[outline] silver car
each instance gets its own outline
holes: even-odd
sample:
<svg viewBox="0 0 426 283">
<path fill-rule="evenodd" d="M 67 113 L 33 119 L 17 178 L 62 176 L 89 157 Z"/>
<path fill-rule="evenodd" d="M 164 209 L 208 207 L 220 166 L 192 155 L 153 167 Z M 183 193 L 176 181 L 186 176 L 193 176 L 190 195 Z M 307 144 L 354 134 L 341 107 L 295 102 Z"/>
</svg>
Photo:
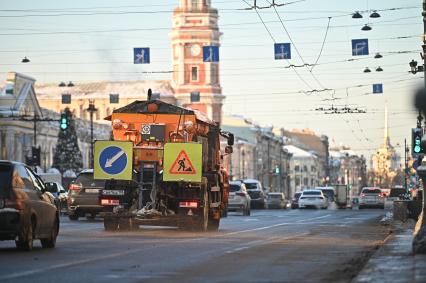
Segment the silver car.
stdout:
<svg viewBox="0 0 426 283">
<path fill-rule="evenodd" d="M 364 187 L 361 192 L 359 199 L 359 207 L 360 209 L 366 207 L 375 207 L 384 208 L 384 201 L 385 199 L 381 189 L 378 187 Z"/>
<path fill-rule="evenodd" d="M 266 206 L 268 209 L 275 208 L 281 209 L 286 208 L 287 202 L 283 193 L 281 192 L 270 192 L 269 194 L 268 192 Z"/>
<path fill-rule="evenodd" d="M 250 215 L 250 200 L 251 200 L 244 183 L 240 181 L 231 181 L 230 184 L 229 198 L 228 207 L 228 211 L 238 211 L 242 212 L 243 215 Z"/>
</svg>

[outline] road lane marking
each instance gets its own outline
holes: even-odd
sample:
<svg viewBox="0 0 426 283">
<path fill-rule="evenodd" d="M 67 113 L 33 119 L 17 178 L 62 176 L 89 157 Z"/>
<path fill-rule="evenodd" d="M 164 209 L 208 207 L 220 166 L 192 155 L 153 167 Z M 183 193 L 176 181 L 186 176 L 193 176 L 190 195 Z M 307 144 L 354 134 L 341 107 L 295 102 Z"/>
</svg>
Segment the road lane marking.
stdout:
<svg viewBox="0 0 426 283">
<path fill-rule="evenodd" d="M 254 248 L 260 246 L 269 244 L 278 241 L 283 241 L 305 236 L 309 234 L 310 233 L 298 233 L 300 234 L 295 234 L 290 236 L 284 237 L 279 236 L 270 237 L 266 239 L 259 240 L 253 241 L 246 243 L 244 243 L 244 246 L 232 249 L 225 252 L 226 254 L 230 254 L 242 251 L 247 249 Z"/>
<path fill-rule="evenodd" d="M 223 236 L 230 235 L 235 235 L 250 232 L 265 230 L 277 227 L 293 224 L 296 224 L 293 222 L 282 222 L 284 223 L 280 223 L 268 226 L 261 227 L 250 229 L 232 232 L 225 234 Z M 295 222 L 300 223 L 301 223 L 314 220 L 316 219 L 320 219 L 332 216 L 330 215 L 327 215 L 323 216 L 306 219 L 303 219 Z M 222 235 L 218 235 L 221 236 L 222 236 Z"/>
<path fill-rule="evenodd" d="M 155 246 L 155 247 L 136 249 L 130 251 L 122 252 L 80 260 L 70 261 L 72 262 L 58 264 L 43 268 L 39 268 L 32 270 L 18 272 L 3 276 L 0 276 L 0 280 L 12 279 L 36 274 L 46 272 L 57 269 L 67 268 L 101 260 L 111 259 L 141 252 L 154 249 L 158 249 L 160 246 Z M 214 235 L 210 237 L 204 237 L 192 239 L 186 239 L 179 241 L 174 241 L 173 243 L 169 243 L 162 246 L 166 246 L 170 244 L 183 243 L 188 243 L 206 239 L 211 238 L 216 238 L 236 235 L 250 232 L 259 231 L 265 230 L 287 225 L 296 224 L 293 222 L 285 222 L 272 225 L 266 226 L 250 229 L 232 232 L 227 233 L 218 235 Z M 321 216 L 297 221 L 300 224 L 308 224 L 307 222 L 317 219 L 321 219 L 332 216 L 330 215 Z"/>
</svg>

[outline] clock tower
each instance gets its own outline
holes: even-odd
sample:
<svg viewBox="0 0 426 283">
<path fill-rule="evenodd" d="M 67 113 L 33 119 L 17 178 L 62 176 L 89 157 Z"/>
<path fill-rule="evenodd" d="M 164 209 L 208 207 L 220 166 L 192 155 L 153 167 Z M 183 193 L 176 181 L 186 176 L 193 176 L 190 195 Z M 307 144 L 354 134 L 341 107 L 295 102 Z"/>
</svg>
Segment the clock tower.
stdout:
<svg viewBox="0 0 426 283">
<path fill-rule="evenodd" d="M 203 46 L 220 46 L 220 34 L 218 26 L 218 11 L 211 7 L 211 0 L 179 0 L 179 7 L 174 10 L 172 21 L 172 30 L 170 34 L 172 47 L 172 57 L 173 73 L 172 84 L 179 105 L 201 111 L 209 118 L 219 123 L 221 122 L 222 103 L 224 98 L 220 84 L 219 77 L 219 62 L 203 62 Z"/>
</svg>

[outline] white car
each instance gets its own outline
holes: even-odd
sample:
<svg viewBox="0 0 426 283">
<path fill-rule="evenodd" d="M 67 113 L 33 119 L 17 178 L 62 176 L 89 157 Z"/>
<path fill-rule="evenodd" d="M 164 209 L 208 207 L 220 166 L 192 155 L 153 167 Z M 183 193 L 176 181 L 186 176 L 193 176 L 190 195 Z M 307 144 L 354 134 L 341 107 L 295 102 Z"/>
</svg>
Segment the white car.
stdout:
<svg viewBox="0 0 426 283">
<path fill-rule="evenodd" d="M 229 196 L 228 207 L 228 211 L 240 211 L 245 215 L 250 215 L 250 202 L 251 200 L 244 183 L 240 181 L 231 181 L 230 184 Z"/>
<path fill-rule="evenodd" d="M 313 207 L 325 209 L 328 208 L 328 201 L 321 190 L 317 189 L 311 189 L 309 190 L 304 190 L 301 195 L 298 202 L 299 208 Z"/>
</svg>

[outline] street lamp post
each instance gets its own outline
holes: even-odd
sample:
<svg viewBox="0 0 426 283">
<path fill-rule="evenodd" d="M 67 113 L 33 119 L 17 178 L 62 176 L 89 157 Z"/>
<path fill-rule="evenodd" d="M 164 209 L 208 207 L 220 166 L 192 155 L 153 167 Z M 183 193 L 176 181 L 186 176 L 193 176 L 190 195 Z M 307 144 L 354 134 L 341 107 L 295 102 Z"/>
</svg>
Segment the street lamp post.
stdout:
<svg viewBox="0 0 426 283">
<path fill-rule="evenodd" d="M 94 100 L 90 98 L 89 102 L 89 106 L 86 110 L 90 113 L 90 158 L 89 163 L 91 168 L 93 168 L 94 151 L 93 146 L 93 116 L 95 112 L 99 109 L 95 108 Z"/>
</svg>

